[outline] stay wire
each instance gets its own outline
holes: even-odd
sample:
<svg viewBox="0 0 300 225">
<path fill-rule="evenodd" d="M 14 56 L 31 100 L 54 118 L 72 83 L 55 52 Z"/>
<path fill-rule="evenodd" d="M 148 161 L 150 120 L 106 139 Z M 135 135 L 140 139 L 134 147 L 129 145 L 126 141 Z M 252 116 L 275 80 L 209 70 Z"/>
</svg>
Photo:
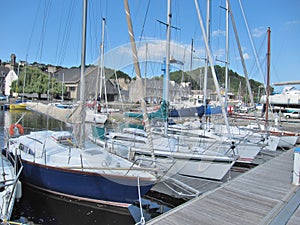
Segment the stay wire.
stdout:
<svg viewBox="0 0 300 225">
<path fill-rule="evenodd" d="M 38 16 L 39 10 L 40 12 L 41 1 L 37 1 L 39 2 L 35 15 L 35 17 L 34 21 L 30 35 L 29 41 L 26 52 L 26 61 L 27 59 L 28 53 L 30 48 L 33 34 L 34 30 L 34 29 L 36 26 Z"/>
<path fill-rule="evenodd" d="M 37 52 L 37 56 L 36 57 L 37 61 L 41 61 L 43 52 L 44 38 L 45 38 L 47 22 L 48 22 L 49 14 L 52 2 L 53 1 L 46 1 L 44 7 L 44 14 L 41 33 L 39 44 L 38 46 L 39 52 Z"/>
<path fill-rule="evenodd" d="M 66 28 L 64 33 L 62 45 L 61 50 L 62 50 L 60 56 L 60 65 L 62 65 L 66 54 L 68 42 L 70 35 L 71 31 L 71 27 L 73 19 L 72 20 L 73 16 L 75 7 L 75 1 L 73 0 L 69 9 L 67 18 L 66 23 Z"/>
</svg>

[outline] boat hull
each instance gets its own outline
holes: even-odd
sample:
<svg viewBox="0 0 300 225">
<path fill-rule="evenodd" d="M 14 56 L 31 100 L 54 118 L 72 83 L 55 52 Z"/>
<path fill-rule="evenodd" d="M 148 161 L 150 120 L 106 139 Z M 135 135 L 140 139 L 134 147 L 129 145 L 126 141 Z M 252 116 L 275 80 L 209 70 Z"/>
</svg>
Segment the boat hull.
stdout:
<svg viewBox="0 0 300 225">
<path fill-rule="evenodd" d="M 80 170 L 66 169 L 41 165 L 24 160 L 22 160 L 23 166 L 23 170 L 21 176 L 22 181 L 34 186 L 40 189 L 57 194 L 93 202 L 98 202 L 111 205 L 126 206 L 139 199 L 138 192 L 138 181 L 136 177 L 115 176 L 90 172 L 85 172 Z M 151 189 L 154 184 L 153 180 L 140 180 L 140 190 L 142 196 Z"/>
<path fill-rule="evenodd" d="M 18 103 L 16 104 L 10 104 L 9 107 L 10 110 L 25 110 L 26 108 L 26 103 Z"/>
<path fill-rule="evenodd" d="M 197 107 L 193 107 L 178 109 L 174 109 L 170 110 L 169 115 L 171 117 L 191 117 L 195 116 L 202 117 L 204 114 L 204 106 L 201 106 Z"/>
</svg>

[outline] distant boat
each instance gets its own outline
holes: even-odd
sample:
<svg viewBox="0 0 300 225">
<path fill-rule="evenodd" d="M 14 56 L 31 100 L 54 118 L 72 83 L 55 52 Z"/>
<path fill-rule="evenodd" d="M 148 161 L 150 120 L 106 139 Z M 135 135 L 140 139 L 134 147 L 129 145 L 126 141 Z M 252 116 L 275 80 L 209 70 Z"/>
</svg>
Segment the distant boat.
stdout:
<svg viewBox="0 0 300 225">
<path fill-rule="evenodd" d="M 161 135 L 161 132 L 152 131 L 153 141 L 153 154 L 154 152 L 156 166 L 163 170 L 167 170 L 169 175 L 177 173 L 183 175 L 217 180 L 221 180 L 227 173 L 233 165 L 238 157 L 230 150 L 230 144 L 224 144 L 221 146 L 217 143 L 209 143 L 209 149 L 205 149 L 205 145 L 201 145 L 201 140 L 191 140 L 191 137 L 187 137 L 185 141 L 183 136 L 180 137 L 170 134 L 166 137 Z M 89 137 L 92 141 L 100 145 L 107 145 L 111 152 L 133 161 L 141 159 L 141 164 L 148 165 L 152 163 L 151 155 L 152 153 L 149 149 L 149 143 L 146 131 L 135 128 L 125 128 L 120 132 L 114 132 L 112 131 L 107 133 L 100 127 L 92 126 L 93 134 Z"/>
<path fill-rule="evenodd" d="M 26 102 L 28 101 L 24 100 L 17 100 L 13 103 L 9 104 L 9 109 L 12 110 L 25 110 L 26 108 Z"/>
<path fill-rule="evenodd" d="M 204 110 L 204 106 L 202 105 L 200 106 L 191 107 L 183 108 L 174 108 L 169 110 L 169 117 L 192 117 L 196 116 L 200 118 L 204 115 L 205 111 Z"/>
<path fill-rule="evenodd" d="M 269 104 L 275 106 L 285 107 L 294 108 L 300 108 L 300 90 L 299 90 L 292 86 L 288 86 L 283 89 L 282 93 L 279 93 L 272 95 L 269 96 Z M 260 103 L 266 104 L 266 95 L 263 95 L 260 100 Z"/>
<path fill-rule="evenodd" d="M 52 104 L 59 108 L 66 109 L 70 109 L 75 107 L 76 105 L 77 107 L 77 104 L 73 104 L 63 103 L 49 103 Z"/>
</svg>

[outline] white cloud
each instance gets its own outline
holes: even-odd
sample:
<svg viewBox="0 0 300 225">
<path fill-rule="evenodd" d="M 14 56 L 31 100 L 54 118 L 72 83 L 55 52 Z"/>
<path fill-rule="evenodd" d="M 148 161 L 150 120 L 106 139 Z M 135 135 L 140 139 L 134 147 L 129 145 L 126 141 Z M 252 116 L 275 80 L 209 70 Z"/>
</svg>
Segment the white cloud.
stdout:
<svg viewBox="0 0 300 225">
<path fill-rule="evenodd" d="M 244 60 L 250 59 L 250 57 L 248 53 L 244 53 L 243 56 Z"/>
<path fill-rule="evenodd" d="M 222 36 L 220 35 L 225 36 L 226 34 L 227 33 L 223 30 L 218 29 L 218 30 L 213 31 L 212 34 L 213 37 Z"/>
<path fill-rule="evenodd" d="M 243 53 L 243 57 L 245 61 L 246 60 L 250 59 L 250 55 L 247 53 Z M 240 61 L 241 61 L 240 58 L 240 56 L 236 56 L 235 59 L 235 60 Z"/>
<path fill-rule="evenodd" d="M 300 25 L 300 21 L 299 20 L 295 20 L 293 21 L 288 21 L 287 20 L 286 25 Z"/>
<path fill-rule="evenodd" d="M 252 36 L 256 38 L 263 36 L 266 32 L 266 28 L 262 26 L 257 28 L 252 29 Z"/>
<path fill-rule="evenodd" d="M 136 43 L 138 50 L 138 58 L 140 63 L 147 61 L 148 62 L 162 64 L 164 59 L 166 56 L 166 40 L 161 40 L 151 39 L 153 40 L 148 40 Z M 129 44 L 122 45 L 107 52 L 104 57 L 105 61 L 105 66 L 111 68 L 120 69 L 124 68 L 133 64 L 131 45 Z M 170 54 L 171 58 L 175 59 L 184 63 L 184 70 L 188 70 L 190 67 L 190 62 L 191 50 L 189 45 L 185 45 L 176 43 L 171 41 L 170 46 Z M 198 53 L 203 52 L 203 49 L 196 49 L 194 55 L 199 57 Z M 175 67 L 179 65 L 171 65 Z"/>
</svg>

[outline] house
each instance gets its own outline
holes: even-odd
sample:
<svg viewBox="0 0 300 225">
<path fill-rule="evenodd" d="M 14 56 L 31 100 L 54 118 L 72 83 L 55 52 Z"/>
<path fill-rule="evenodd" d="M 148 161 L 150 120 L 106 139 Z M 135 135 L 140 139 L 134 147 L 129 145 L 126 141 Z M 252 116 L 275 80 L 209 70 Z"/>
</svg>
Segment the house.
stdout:
<svg viewBox="0 0 300 225">
<path fill-rule="evenodd" d="M 0 64 L 0 86 L 1 94 L 7 95 L 8 96 L 12 95 L 11 90 L 11 85 L 13 81 L 18 79 L 18 77 L 15 71 L 17 67 L 16 58 L 15 54 L 11 54 L 10 59 L 11 57 L 11 62 L 5 65 L 2 65 L 2 61 Z"/>
<path fill-rule="evenodd" d="M 144 94 L 147 102 L 156 104 L 160 102 L 163 97 L 163 79 L 156 79 L 154 78 L 150 79 L 146 78 L 148 79 L 142 78 L 142 82 L 144 89 Z M 176 101 L 176 99 L 180 99 L 183 96 L 188 96 L 190 93 L 190 87 L 189 85 L 185 85 L 185 83 L 181 84 L 178 84 L 174 81 L 170 81 L 169 86 L 169 98 L 171 102 Z M 138 102 L 141 97 L 137 84 L 136 80 L 132 80 L 129 86 L 129 101 L 134 102 Z"/>
<path fill-rule="evenodd" d="M 4 94 L 5 92 L 5 79 L 10 70 L 8 67 L 1 65 L 0 66 L 0 94 Z"/>
<path fill-rule="evenodd" d="M 13 81 L 18 80 L 18 77 L 13 69 L 12 68 L 6 76 L 5 79 L 5 90 L 4 94 L 7 96 L 11 96 L 12 94 L 11 90 L 11 86 Z"/>
<path fill-rule="evenodd" d="M 80 100 L 80 85 L 81 67 L 74 67 L 72 68 L 64 68 L 60 69 L 53 73 L 53 77 L 56 78 L 58 82 L 63 82 L 66 88 L 66 96 L 71 99 L 76 100 Z M 99 92 L 100 90 L 100 81 L 98 67 L 94 66 L 87 66 L 85 72 L 86 75 L 85 80 L 85 99 L 95 99 L 97 95 L 96 92 L 97 87 L 96 86 L 98 80 L 99 84 Z M 104 100 L 105 98 L 105 91 L 106 89 L 107 101 L 119 101 L 119 96 L 118 86 L 114 79 L 106 79 L 105 86 L 102 87 L 102 94 L 101 99 Z"/>
</svg>

